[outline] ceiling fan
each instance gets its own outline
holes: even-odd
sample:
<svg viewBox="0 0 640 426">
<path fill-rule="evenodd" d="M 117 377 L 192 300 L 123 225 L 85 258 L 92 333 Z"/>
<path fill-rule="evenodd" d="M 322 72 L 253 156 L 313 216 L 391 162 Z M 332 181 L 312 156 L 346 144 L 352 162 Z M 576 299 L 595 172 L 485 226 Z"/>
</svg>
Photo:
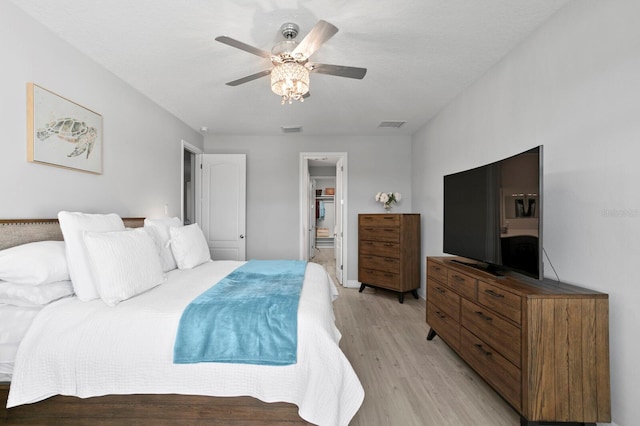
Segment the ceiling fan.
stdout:
<svg viewBox="0 0 640 426">
<path fill-rule="evenodd" d="M 309 96 L 309 74 L 313 72 L 357 79 L 362 79 L 367 72 L 367 68 L 361 68 L 309 62 L 309 58 L 328 40 L 337 33 L 338 28 L 321 19 L 299 43 L 294 40 L 298 34 L 300 28 L 294 23 L 286 23 L 281 26 L 280 30 L 285 40 L 275 45 L 271 53 L 226 36 L 217 36 L 214 40 L 270 60 L 274 64 L 272 68 L 226 83 L 230 86 L 236 86 L 259 78 L 264 76 L 271 75 L 271 87 L 273 92 L 281 96 L 282 104 L 291 103 L 295 100 L 303 102 L 305 98 Z"/>
</svg>

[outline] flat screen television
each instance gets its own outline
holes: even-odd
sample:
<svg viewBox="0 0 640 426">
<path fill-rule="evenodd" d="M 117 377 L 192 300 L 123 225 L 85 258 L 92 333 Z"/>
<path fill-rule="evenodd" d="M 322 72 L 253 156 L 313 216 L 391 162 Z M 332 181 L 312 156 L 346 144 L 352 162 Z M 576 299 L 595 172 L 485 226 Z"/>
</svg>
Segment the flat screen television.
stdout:
<svg viewBox="0 0 640 426">
<path fill-rule="evenodd" d="M 473 266 L 483 268 L 497 275 L 503 270 L 510 270 L 539 279 L 543 279 L 542 256 L 542 145 L 525 152 L 488 164 L 468 170 L 444 176 L 444 221 L 443 252 L 480 262 L 480 264 L 473 262 Z"/>
</svg>

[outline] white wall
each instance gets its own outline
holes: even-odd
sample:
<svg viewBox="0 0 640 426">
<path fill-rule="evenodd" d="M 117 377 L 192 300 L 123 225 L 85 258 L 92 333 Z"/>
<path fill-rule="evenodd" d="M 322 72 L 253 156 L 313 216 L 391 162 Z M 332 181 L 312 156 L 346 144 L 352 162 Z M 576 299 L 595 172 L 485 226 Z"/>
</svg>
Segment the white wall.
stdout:
<svg viewBox="0 0 640 426">
<path fill-rule="evenodd" d="M 411 212 L 411 177 L 408 165 L 411 161 L 411 142 L 408 136 L 347 137 L 343 136 L 321 137 L 298 135 L 266 136 L 237 136 L 213 135 L 205 137 L 205 153 L 247 153 L 247 258 L 299 258 L 300 237 L 299 162 L 301 152 L 348 152 L 348 158 L 348 263 L 347 280 L 357 280 L 357 213 L 383 212 L 382 204 L 375 202 L 375 194 L 380 191 L 393 191 L 402 193 L 404 198 L 393 212 Z"/>
<path fill-rule="evenodd" d="M 201 148 L 203 137 L 109 72 L 54 35 L 11 3 L 2 1 L 0 5 L 0 95 L 0 218 L 54 217 L 60 209 L 93 212 L 115 212 L 125 216 L 149 216 L 163 214 L 166 203 L 171 215 L 180 215 L 180 172 L 181 138 Z M 97 175 L 26 162 L 26 88 L 29 81 L 37 84 L 103 115 L 104 132 L 103 175 Z"/>
<path fill-rule="evenodd" d="M 462 94 L 413 138 L 413 206 L 424 218 L 423 255 L 442 255 L 442 175 L 499 159 L 540 144 L 544 144 L 544 245 L 561 280 L 608 293 L 610 306 L 610 342 L 613 421 L 619 425 L 634 425 L 640 417 L 640 371 L 637 366 L 640 343 L 637 332 L 640 325 L 640 289 L 637 266 L 640 249 L 640 166 L 640 12 L 638 0 L 578 0 L 569 4 L 493 69 Z M 545 261 L 545 275 L 553 277 L 549 264 Z"/>
</svg>

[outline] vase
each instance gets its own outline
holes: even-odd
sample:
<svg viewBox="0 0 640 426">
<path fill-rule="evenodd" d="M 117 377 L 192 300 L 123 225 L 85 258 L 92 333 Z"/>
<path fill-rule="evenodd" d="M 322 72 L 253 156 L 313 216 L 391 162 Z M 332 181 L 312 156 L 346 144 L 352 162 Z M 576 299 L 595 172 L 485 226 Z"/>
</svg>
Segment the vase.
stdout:
<svg viewBox="0 0 640 426">
<path fill-rule="evenodd" d="M 392 208 L 392 205 L 385 204 L 384 206 L 385 212 L 391 212 Z"/>
</svg>

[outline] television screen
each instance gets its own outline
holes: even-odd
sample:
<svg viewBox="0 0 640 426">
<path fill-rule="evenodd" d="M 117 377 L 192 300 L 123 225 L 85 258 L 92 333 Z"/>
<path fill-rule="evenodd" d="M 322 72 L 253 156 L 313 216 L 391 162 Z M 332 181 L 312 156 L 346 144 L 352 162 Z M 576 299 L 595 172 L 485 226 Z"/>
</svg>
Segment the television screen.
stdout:
<svg viewBox="0 0 640 426">
<path fill-rule="evenodd" d="M 514 156 L 469 170 L 444 176 L 444 252 L 485 263 L 488 269 L 494 272 L 501 269 L 509 269 L 537 278 L 542 278 L 541 255 L 542 249 L 541 226 L 541 207 L 542 147 L 540 146 Z"/>
</svg>

